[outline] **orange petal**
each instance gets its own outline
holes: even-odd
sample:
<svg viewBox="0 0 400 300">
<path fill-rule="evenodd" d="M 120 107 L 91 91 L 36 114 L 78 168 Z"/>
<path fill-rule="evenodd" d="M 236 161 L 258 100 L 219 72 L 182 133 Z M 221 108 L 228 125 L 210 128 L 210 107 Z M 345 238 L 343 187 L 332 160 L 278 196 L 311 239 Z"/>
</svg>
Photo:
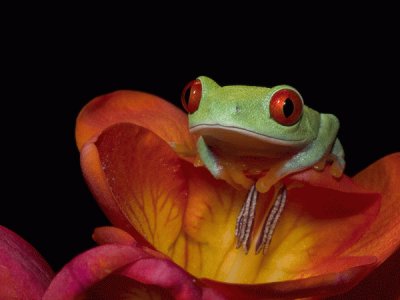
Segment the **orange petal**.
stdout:
<svg viewBox="0 0 400 300">
<path fill-rule="evenodd" d="M 97 97 L 86 105 L 82 110 L 79 115 L 76 122 L 76 139 L 79 150 L 89 140 L 98 135 L 105 129 L 113 124 L 125 122 L 132 123 L 146 128 L 153 132 L 165 141 L 171 145 L 176 145 L 189 151 L 194 151 L 195 147 L 193 139 L 188 130 L 188 122 L 186 114 L 170 103 L 154 95 L 136 91 L 118 91 L 112 93 Z"/>
<path fill-rule="evenodd" d="M 181 160 L 177 156 L 165 142 L 152 132 L 142 127 L 126 123 L 120 123 L 105 129 L 94 144 L 86 144 L 82 152 L 82 163 L 85 176 L 91 188 L 106 214 L 110 216 L 111 221 L 118 226 L 133 234 L 138 241 L 143 241 L 143 237 L 160 251 L 167 253 L 172 244 L 176 240 L 182 225 L 183 212 L 186 204 L 186 181 L 180 167 Z M 130 228 L 124 223 L 128 221 L 135 229 Z M 93 173 L 88 166 L 95 165 Z"/>
<path fill-rule="evenodd" d="M 95 240 L 97 244 L 101 245 L 104 244 L 114 244 L 129 245 L 133 245 L 135 244 L 135 240 L 130 234 L 119 228 L 110 226 L 103 226 L 105 227 L 100 227 L 96 228 L 92 236 L 93 240 Z"/>
<path fill-rule="evenodd" d="M 354 181 L 358 184 L 364 187 L 382 194 L 382 205 L 378 217 L 366 234 L 359 242 L 346 252 L 349 255 L 373 255 L 377 256 L 379 261 L 382 262 L 397 249 L 400 247 L 400 186 L 399 182 L 400 178 L 400 153 L 396 153 L 385 157 L 374 163 L 354 177 Z"/>
</svg>

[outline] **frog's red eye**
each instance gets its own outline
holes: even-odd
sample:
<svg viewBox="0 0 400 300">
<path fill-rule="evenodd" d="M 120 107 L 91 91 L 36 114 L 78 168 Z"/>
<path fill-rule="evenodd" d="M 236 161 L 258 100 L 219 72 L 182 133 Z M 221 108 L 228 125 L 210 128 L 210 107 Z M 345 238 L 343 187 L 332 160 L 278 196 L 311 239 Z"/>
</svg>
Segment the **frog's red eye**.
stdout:
<svg viewBox="0 0 400 300">
<path fill-rule="evenodd" d="M 282 89 L 275 92 L 271 97 L 269 111 L 270 109 L 270 116 L 276 121 L 282 125 L 289 126 L 294 124 L 298 122 L 302 114 L 303 108 L 303 101 L 299 93 L 294 90 L 288 89 Z"/>
<path fill-rule="evenodd" d="M 183 90 L 181 96 L 181 101 L 184 108 L 188 113 L 193 113 L 198 109 L 200 102 L 202 94 L 202 88 L 201 81 L 197 79 L 193 80 L 186 85 Z"/>
</svg>

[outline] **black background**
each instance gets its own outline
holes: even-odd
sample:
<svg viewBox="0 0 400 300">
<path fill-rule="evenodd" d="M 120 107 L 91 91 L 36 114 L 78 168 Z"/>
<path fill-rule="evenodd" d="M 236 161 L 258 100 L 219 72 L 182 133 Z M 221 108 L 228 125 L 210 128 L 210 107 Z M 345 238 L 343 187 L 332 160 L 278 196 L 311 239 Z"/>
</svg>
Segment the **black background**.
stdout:
<svg viewBox="0 0 400 300">
<path fill-rule="evenodd" d="M 96 14 L 91 12 L 79 13 L 73 10 L 64 16 L 64 10 L 54 10 L 43 18 L 30 13 L 28 8 L 5 27 L 2 45 L 2 179 L 2 195 L 0 205 L 0 223 L 18 233 L 35 246 L 56 270 L 77 254 L 94 245 L 90 237 L 94 227 L 109 224 L 97 206 L 82 177 L 79 164 L 79 154 L 74 141 L 75 119 L 81 108 L 90 100 L 99 95 L 121 89 L 136 89 L 156 94 L 179 105 L 180 92 L 185 84 L 199 75 L 208 75 L 221 84 L 238 84 L 271 86 L 284 83 L 294 86 L 301 92 L 307 105 L 319 111 L 336 114 L 341 122 L 339 135 L 346 153 L 348 174 L 352 175 L 384 155 L 400 150 L 399 135 L 399 67 L 398 24 L 391 16 L 391 7 L 380 11 L 374 7 L 353 9 L 329 7 L 305 17 L 294 10 L 290 15 L 284 8 L 275 12 L 276 19 L 270 21 L 271 11 L 252 16 L 243 11 L 225 15 L 230 22 L 220 19 L 220 15 L 170 15 L 161 8 L 159 14 L 131 10 L 122 16 L 121 11 Z M 251 8 L 252 15 L 259 9 Z"/>
</svg>

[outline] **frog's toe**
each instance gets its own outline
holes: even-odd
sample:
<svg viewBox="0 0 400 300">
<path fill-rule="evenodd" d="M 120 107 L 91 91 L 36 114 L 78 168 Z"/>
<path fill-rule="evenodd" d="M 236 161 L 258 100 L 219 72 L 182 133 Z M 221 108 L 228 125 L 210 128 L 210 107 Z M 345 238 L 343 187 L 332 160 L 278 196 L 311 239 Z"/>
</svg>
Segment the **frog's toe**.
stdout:
<svg viewBox="0 0 400 300">
<path fill-rule="evenodd" d="M 340 178 L 343 174 L 345 166 L 345 162 L 343 158 L 339 157 L 336 157 L 333 161 L 330 170 L 331 175 L 337 178 Z"/>
</svg>

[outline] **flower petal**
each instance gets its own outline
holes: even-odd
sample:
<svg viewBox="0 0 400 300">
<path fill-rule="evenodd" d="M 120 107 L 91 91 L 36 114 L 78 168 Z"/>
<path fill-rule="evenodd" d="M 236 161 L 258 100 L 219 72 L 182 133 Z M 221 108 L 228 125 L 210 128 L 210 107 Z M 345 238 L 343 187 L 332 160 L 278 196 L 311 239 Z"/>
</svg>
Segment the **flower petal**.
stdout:
<svg viewBox="0 0 400 300">
<path fill-rule="evenodd" d="M 131 245 L 135 245 L 136 241 L 135 240 L 130 234 L 119 228 L 110 226 L 103 226 L 105 227 L 100 227 L 96 228 L 92 236 L 92 237 L 96 242 L 96 243 L 101 245 L 104 244 L 112 244 Z"/>
<path fill-rule="evenodd" d="M 400 247 L 400 187 L 399 183 L 400 177 L 400 153 L 395 153 L 381 159 L 362 171 L 354 177 L 354 181 L 360 185 L 382 194 L 382 206 L 377 219 L 367 233 L 361 240 L 345 253 L 351 255 L 361 255 L 372 254 L 377 256 L 380 262 L 382 262 Z"/>
<path fill-rule="evenodd" d="M 345 292 L 349 290 L 368 274 L 375 264 L 375 258 L 371 257 L 366 257 L 362 258 L 355 258 L 349 263 L 350 267 L 339 273 L 332 273 L 301 279 L 263 284 L 244 285 L 238 284 L 231 284 L 203 279 L 205 286 L 203 290 L 204 299 L 232 299 L 241 300 L 250 299 L 254 300 L 269 299 L 296 299 L 310 297 L 316 298 L 329 296 Z"/>
<path fill-rule="evenodd" d="M 114 224 L 132 233 L 139 242 L 147 241 L 163 253 L 171 256 L 174 261 L 196 276 L 216 279 L 236 283 L 257 283 L 300 279 L 309 277 L 322 276 L 328 272 L 344 272 L 353 267 L 354 259 L 345 257 L 345 265 L 336 260 L 347 249 L 359 240 L 376 217 L 379 209 L 379 194 L 369 193 L 353 184 L 352 180 L 344 176 L 340 181 L 334 180 L 328 171 L 320 172 L 312 170 L 298 173 L 286 179 L 289 186 L 292 182 L 303 183 L 303 188 L 289 190 L 288 203 L 282 216 L 267 255 L 255 255 L 252 248 L 247 256 L 241 249 L 235 249 L 234 230 L 235 221 L 245 197 L 245 191 L 237 191 L 225 183 L 214 179 L 204 168 L 196 168 L 177 157 L 168 143 L 175 142 L 149 127 L 123 123 L 119 123 L 105 129 L 99 125 L 93 132 L 97 134 L 104 129 L 98 138 L 94 138 L 82 148 L 82 165 L 85 176 L 104 210 Z M 265 210 L 271 194 L 261 195 L 261 209 Z M 260 228 L 260 219 L 255 224 Z"/>
<path fill-rule="evenodd" d="M 181 168 L 181 161 L 167 143 L 150 131 L 142 127 L 126 123 L 120 123 L 106 129 L 93 144 L 87 143 L 82 151 L 82 167 L 88 183 L 105 212 L 114 224 L 133 234 L 139 242 L 144 242 L 143 237 L 160 251 L 166 254 L 181 230 L 183 214 L 185 208 L 187 187 Z M 134 225 L 134 231 L 129 224 Z"/>
<path fill-rule="evenodd" d="M 101 208 L 111 222 L 112 224 L 129 232 L 134 232 L 135 230 L 132 225 L 122 212 L 115 201 L 112 191 L 109 186 L 108 181 L 104 173 L 98 150 L 95 144 L 87 142 L 81 151 L 81 167 L 85 178 L 93 194 L 97 200 Z M 139 237 L 140 242 L 145 240 Z"/>
<path fill-rule="evenodd" d="M 331 299 L 357 299 L 361 298 L 376 299 L 398 299 L 400 296 L 400 286 L 397 281 L 400 276 L 400 187 L 398 183 L 400 176 L 400 153 L 394 153 L 379 160 L 355 176 L 353 180 L 360 185 L 371 189 L 382 194 L 382 204 L 380 212 L 377 218 L 368 231 L 359 241 L 346 251 L 346 254 L 353 255 L 364 255 L 367 253 L 376 255 L 378 262 L 383 264 L 373 272 L 355 288 L 347 294 Z"/>
<path fill-rule="evenodd" d="M 102 280 L 115 271 L 128 264 L 144 258 L 152 257 L 141 249 L 130 246 L 112 244 L 96 247 L 76 257 L 64 267 L 56 276 L 51 283 L 42 300 L 65 299 L 74 299 L 83 294 L 92 286 Z"/>
<path fill-rule="evenodd" d="M 331 300 L 343 300 L 366 299 L 370 300 L 393 299 L 400 299 L 400 287 L 399 283 L 400 273 L 400 249 L 391 256 L 361 282 L 347 293 L 333 298 L 328 298 Z"/>
<path fill-rule="evenodd" d="M 172 262 L 157 255 L 155 257 L 153 251 L 133 245 L 106 244 L 92 249 L 76 257 L 70 262 L 57 274 L 44 295 L 43 300 L 58 299 L 115 299 L 119 297 L 128 299 L 138 297 L 142 299 L 201 299 L 201 289 L 195 285 L 196 280 Z"/>
<path fill-rule="evenodd" d="M 314 186 L 302 181 L 303 187 L 288 190 L 287 205 L 281 217 L 268 252 L 264 255 L 255 255 L 254 250 L 254 242 L 247 255 L 242 249 L 236 249 L 234 233 L 235 222 L 246 193 L 235 190 L 223 182 L 214 180 L 204 169 L 185 164 L 185 172 L 189 185 L 189 196 L 184 222 L 184 232 L 180 234 L 172 252 L 170 254 L 174 261 L 196 276 L 234 283 L 261 283 L 297 279 L 320 275 L 329 272 L 342 272 L 352 265 L 343 265 L 332 263 L 345 250 L 358 240 L 376 217 L 379 209 L 379 194 L 369 193 L 353 184 L 350 179 L 344 177 L 344 182 L 339 189 L 329 172 L 324 173 L 314 172 L 320 176 L 329 176 L 329 179 L 323 179 L 329 184 Z M 272 193 L 260 195 L 258 210 L 264 210 Z M 262 225 L 258 220 L 255 225 L 256 230 Z"/>
<path fill-rule="evenodd" d="M 201 289 L 196 285 L 197 280 L 171 261 L 167 259 L 162 259 L 152 258 L 150 259 L 143 259 L 135 263 L 128 266 L 121 271 L 121 274 L 146 284 L 162 287 L 170 291 L 176 300 L 192 299 L 201 299 Z"/>
<path fill-rule="evenodd" d="M 335 258 L 359 239 L 377 215 L 379 208 L 379 194 L 369 193 L 353 184 L 349 178 L 343 177 L 340 183 L 333 179 L 329 171 L 321 172 L 310 170 L 308 175 L 298 175 L 290 180 L 302 184 L 303 188 L 291 189 L 288 193 L 288 202 L 275 233 L 271 246 L 266 255 L 255 255 L 253 247 L 246 256 L 243 250 L 235 248 L 234 228 L 237 216 L 246 195 L 246 191 L 237 191 L 221 180 L 216 180 L 203 168 L 196 168 L 192 165 L 179 159 L 166 143 L 147 129 L 131 124 L 117 124 L 105 130 L 93 144 L 87 143 L 82 152 L 83 169 L 89 184 L 105 210 L 113 205 L 120 219 L 123 215 L 135 228 L 120 227 L 132 233 L 139 242 L 144 241 L 143 237 L 158 250 L 172 258 L 175 262 L 194 275 L 234 283 L 261 283 L 287 280 L 320 275 L 329 270 L 320 266 L 329 264 L 330 259 Z M 87 172 L 86 163 L 90 160 L 96 161 L 97 177 Z M 265 210 L 272 193 L 261 195 L 259 210 Z M 87 147 L 97 150 L 95 156 L 86 151 Z M 118 226 L 118 222 L 111 218 L 112 222 Z M 256 226 L 261 227 L 259 220 Z"/>
<path fill-rule="evenodd" d="M 159 287 L 143 284 L 124 276 L 117 274 L 111 274 L 102 280 L 96 283 L 81 295 L 79 299 L 83 300 L 85 299 L 89 300 L 96 299 L 96 300 L 121 299 L 160 300 L 173 300 L 173 298 L 168 291 Z"/>
<path fill-rule="evenodd" d="M 25 299 L 30 300 L 41 299 L 53 276 L 53 272 L 49 266 L 37 251 L 29 244 L 16 234 L 0 225 L 0 299 Z"/>
<path fill-rule="evenodd" d="M 153 132 L 169 144 L 175 145 L 186 148 L 189 152 L 194 151 L 195 145 L 192 137 L 189 133 L 187 117 L 185 113 L 170 103 L 154 95 L 136 91 L 118 91 L 112 93 L 97 97 L 86 105 L 79 114 L 76 124 L 76 139 L 79 150 L 89 140 L 94 137 L 99 135 L 102 131 L 113 124 L 126 122 L 135 124 L 146 128 Z"/>
</svg>

